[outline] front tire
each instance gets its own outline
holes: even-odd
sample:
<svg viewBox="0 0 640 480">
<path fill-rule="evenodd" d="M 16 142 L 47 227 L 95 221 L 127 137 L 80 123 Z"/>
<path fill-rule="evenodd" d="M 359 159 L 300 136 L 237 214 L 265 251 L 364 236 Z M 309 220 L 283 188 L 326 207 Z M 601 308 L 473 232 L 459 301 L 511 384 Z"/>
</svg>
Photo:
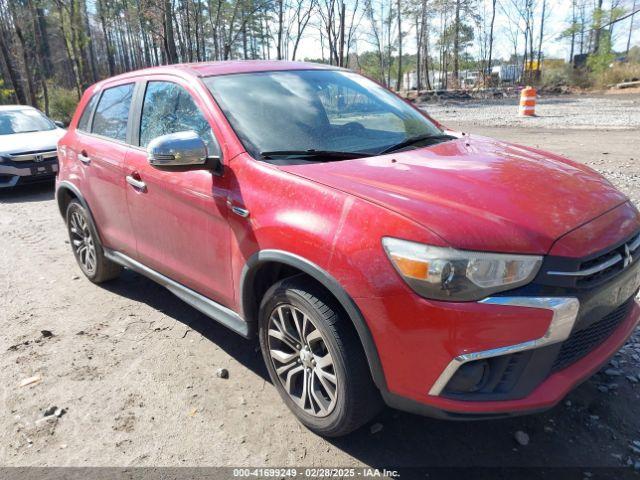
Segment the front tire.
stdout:
<svg viewBox="0 0 640 480">
<path fill-rule="evenodd" d="M 333 297 L 309 278 L 297 276 L 276 283 L 265 294 L 260 309 L 260 345 L 272 382 L 289 408 L 306 427 L 322 436 L 335 437 L 348 434 L 370 420 L 379 410 L 382 404 L 379 393 L 373 383 L 364 352 L 353 326 Z"/>
<path fill-rule="evenodd" d="M 101 283 L 118 277 L 122 269 L 122 267 L 106 258 L 95 228 L 87 211 L 78 200 L 73 199 L 69 204 L 66 213 L 66 220 L 70 242 L 74 255 L 79 266 L 86 277 L 91 281 L 95 283 Z"/>
</svg>

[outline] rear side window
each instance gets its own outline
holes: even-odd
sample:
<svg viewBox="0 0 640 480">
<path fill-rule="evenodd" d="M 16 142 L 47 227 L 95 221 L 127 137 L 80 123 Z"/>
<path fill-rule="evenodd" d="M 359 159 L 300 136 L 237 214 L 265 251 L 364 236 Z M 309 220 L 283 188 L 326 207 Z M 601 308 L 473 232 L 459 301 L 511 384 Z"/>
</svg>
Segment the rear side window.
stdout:
<svg viewBox="0 0 640 480">
<path fill-rule="evenodd" d="M 99 95 L 93 95 L 92 97 L 86 105 L 84 110 L 79 120 L 76 129 L 84 131 L 89 133 L 91 126 L 90 122 L 92 114 L 98 99 Z"/>
<path fill-rule="evenodd" d="M 102 94 L 96 109 L 91 132 L 103 136 L 125 142 L 130 108 L 134 86 L 133 84 L 128 84 L 106 89 Z"/>
<path fill-rule="evenodd" d="M 209 155 L 219 155 L 219 148 L 209 124 L 189 93 L 179 85 L 170 82 L 150 81 L 145 93 L 141 118 L 140 133 L 140 146 L 146 147 L 149 142 L 155 138 L 163 135 L 185 131 L 195 131 L 206 145 Z"/>
</svg>

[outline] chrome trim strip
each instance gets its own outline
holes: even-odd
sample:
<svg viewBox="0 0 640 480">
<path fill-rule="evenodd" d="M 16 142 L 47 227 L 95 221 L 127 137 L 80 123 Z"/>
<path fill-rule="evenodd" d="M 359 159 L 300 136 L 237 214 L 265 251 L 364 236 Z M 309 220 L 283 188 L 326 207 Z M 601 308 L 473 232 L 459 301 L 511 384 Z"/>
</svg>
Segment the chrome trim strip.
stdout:
<svg viewBox="0 0 640 480">
<path fill-rule="evenodd" d="M 249 331 L 249 324 L 235 312 L 228 308 L 180 284 L 158 272 L 123 254 L 119 252 L 104 248 L 105 255 L 108 259 L 147 277 L 163 286 L 185 302 L 209 317 L 217 321 L 237 333 L 247 338 L 250 336 Z"/>
<path fill-rule="evenodd" d="M 640 247 L 640 233 L 635 238 L 622 245 L 621 247 L 625 247 L 625 258 L 622 254 L 618 253 L 610 259 L 595 266 L 588 269 L 575 272 L 550 271 L 546 272 L 549 275 L 558 276 L 579 277 L 588 276 L 604 270 L 622 261 L 623 263 L 623 269 L 633 262 L 633 257 L 630 255 L 635 253 Z M 613 249 L 610 253 L 614 251 Z"/>
<path fill-rule="evenodd" d="M 589 276 L 604 270 L 624 260 L 620 254 L 616 254 L 615 256 L 608 260 L 602 263 L 588 269 L 580 271 L 574 272 L 547 271 L 547 275 L 578 277 Z"/>
<path fill-rule="evenodd" d="M 34 152 L 26 154 L 11 154 L 7 156 L 13 161 L 19 162 L 26 161 L 34 161 L 36 156 L 40 156 L 43 160 L 56 157 L 57 155 L 57 150 L 50 150 L 52 151 Z"/>
<path fill-rule="evenodd" d="M 629 249 L 632 253 L 640 247 L 640 233 L 636 238 L 636 239 L 627 244 L 629 248 Z"/>
<path fill-rule="evenodd" d="M 553 311 L 553 316 L 546 332 L 542 337 L 521 343 L 488 350 L 463 354 L 456 357 L 451 361 L 430 389 L 429 396 L 439 396 L 460 366 L 470 361 L 484 359 L 534 349 L 564 341 L 569 337 L 577 317 L 580 305 L 579 300 L 573 297 L 489 297 L 477 303 L 496 305 L 546 309 Z"/>
</svg>

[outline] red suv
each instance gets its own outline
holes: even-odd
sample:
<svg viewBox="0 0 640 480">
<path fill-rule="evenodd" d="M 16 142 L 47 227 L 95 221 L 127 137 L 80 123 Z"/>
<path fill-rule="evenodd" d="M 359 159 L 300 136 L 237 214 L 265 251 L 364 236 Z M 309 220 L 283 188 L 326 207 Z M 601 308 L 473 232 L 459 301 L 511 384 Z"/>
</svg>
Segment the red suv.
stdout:
<svg viewBox="0 0 640 480">
<path fill-rule="evenodd" d="M 258 337 L 268 371 L 282 398 L 303 424 L 324 436 L 346 434 L 371 418 L 383 403 L 407 411 L 453 419 L 508 416 L 543 410 L 557 404 L 570 389 L 594 373 L 618 350 L 637 325 L 640 309 L 634 300 L 640 281 L 640 214 L 625 195 L 588 167 L 551 153 L 449 130 L 384 88 L 348 70 L 313 64 L 259 61 L 178 65 L 133 72 L 98 83 L 85 93 L 66 135 L 60 140 L 57 203 L 67 223 L 73 251 L 83 272 L 95 284 L 115 278 L 124 266 L 159 282 L 186 302 L 244 337 Z"/>
</svg>

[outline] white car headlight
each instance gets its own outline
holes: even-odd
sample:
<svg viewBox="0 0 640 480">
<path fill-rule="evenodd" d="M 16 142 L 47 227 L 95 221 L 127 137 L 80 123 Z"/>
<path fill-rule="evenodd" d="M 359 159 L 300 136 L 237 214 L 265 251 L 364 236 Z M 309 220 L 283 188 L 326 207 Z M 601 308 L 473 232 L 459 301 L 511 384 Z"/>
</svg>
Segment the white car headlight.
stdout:
<svg viewBox="0 0 640 480">
<path fill-rule="evenodd" d="M 458 250 L 451 248 L 436 247 L 400 239 L 385 237 L 382 241 L 386 253 L 397 271 L 414 291 L 425 298 L 450 301 L 472 301 L 482 299 L 493 293 L 515 288 L 531 282 L 538 272 L 542 262 L 541 256 L 490 253 Z"/>
</svg>

